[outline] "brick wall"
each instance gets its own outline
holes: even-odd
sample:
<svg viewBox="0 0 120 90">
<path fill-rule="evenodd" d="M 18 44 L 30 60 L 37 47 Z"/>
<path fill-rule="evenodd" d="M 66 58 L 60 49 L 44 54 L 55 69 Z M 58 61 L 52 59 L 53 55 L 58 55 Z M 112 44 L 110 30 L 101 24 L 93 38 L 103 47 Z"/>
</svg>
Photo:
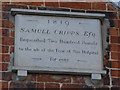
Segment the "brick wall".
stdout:
<svg viewBox="0 0 120 90">
<path fill-rule="evenodd" d="M 13 0 L 13 2 L 10 2 L 7 0 L 7 2 L 1 2 L 0 5 L 0 32 L 0 88 L 7 88 L 5 89 L 14 88 L 40 88 L 43 90 L 45 90 L 49 88 L 54 88 L 58 90 L 62 90 L 66 88 L 73 88 L 81 90 L 82 89 L 86 88 L 92 90 L 97 90 L 105 88 L 107 90 L 111 89 L 112 90 L 118 90 L 120 87 L 120 10 L 117 8 L 112 4 L 108 2 L 61 2 L 56 0 L 56 2 L 47 2 L 50 0 L 38 0 L 41 2 L 17 2 L 20 0 Z M 110 26 L 108 29 L 107 37 L 106 41 L 108 42 L 108 46 L 105 51 L 106 53 L 104 57 L 104 66 L 107 71 L 107 74 L 103 76 L 103 79 L 99 81 L 95 82 L 92 81 L 89 76 L 79 75 L 81 76 L 65 75 L 55 75 L 43 74 L 29 73 L 27 77 L 23 78 L 17 77 L 16 72 L 12 72 L 11 67 L 13 62 L 11 61 L 10 57 L 13 55 L 14 51 L 14 23 L 11 21 L 10 16 L 11 12 L 10 9 L 12 8 L 28 9 L 47 10 L 55 10 L 73 12 L 81 12 L 88 13 L 86 12 L 102 13 L 106 14 L 110 22 Z"/>
</svg>

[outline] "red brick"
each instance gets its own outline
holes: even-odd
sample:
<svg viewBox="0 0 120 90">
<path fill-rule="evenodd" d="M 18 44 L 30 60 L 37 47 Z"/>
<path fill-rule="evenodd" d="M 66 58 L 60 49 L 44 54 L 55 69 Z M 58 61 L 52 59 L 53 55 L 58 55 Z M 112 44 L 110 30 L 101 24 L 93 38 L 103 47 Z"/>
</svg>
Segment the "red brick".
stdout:
<svg viewBox="0 0 120 90">
<path fill-rule="evenodd" d="M 25 5 L 20 5 L 8 4 L 2 4 L 2 10 L 5 11 L 10 11 L 12 7 L 13 8 L 18 8 L 23 9 L 27 9 L 29 8 Z"/>
<path fill-rule="evenodd" d="M 118 36 L 111 36 L 111 43 L 120 43 L 120 37 Z"/>
<path fill-rule="evenodd" d="M 3 20 L 2 23 L 2 27 L 5 28 L 14 28 L 14 24 L 11 22 L 7 20 Z"/>
<path fill-rule="evenodd" d="M 2 27 L 2 20 L 0 20 L 0 27 Z"/>
<path fill-rule="evenodd" d="M 120 70 L 112 70 L 111 72 L 111 76 L 116 77 L 120 77 Z"/>
<path fill-rule="evenodd" d="M 37 77 L 37 81 L 40 82 L 53 82 L 66 83 L 70 83 L 71 81 L 71 77 L 69 76 L 62 76 L 48 75 L 38 75 Z"/>
<path fill-rule="evenodd" d="M 3 43 L 2 41 L 3 39 L 4 38 L 0 37 L 0 45 L 4 44 Z"/>
<path fill-rule="evenodd" d="M 0 64 L 2 61 L 2 54 L 0 54 Z"/>
<path fill-rule="evenodd" d="M 61 88 L 61 90 L 67 90 L 65 89 L 76 90 L 81 90 L 82 87 L 83 89 L 84 85 L 76 84 L 63 84 Z"/>
<path fill-rule="evenodd" d="M 0 53 L 8 53 L 9 49 L 9 46 L 0 46 Z"/>
<path fill-rule="evenodd" d="M 0 72 L 0 80 L 2 80 L 2 72 Z"/>
<path fill-rule="evenodd" d="M 0 44 L 0 53 L 2 53 L 2 46 Z"/>
<path fill-rule="evenodd" d="M 2 19 L 10 20 L 9 19 L 10 13 L 8 12 L 2 12 Z"/>
<path fill-rule="evenodd" d="M 112 68 L 120 68 L 120 61 L 111 61 L 111 64 Z"/>
<path fill-rule="evenodd" d="M 11 37 L 15 37 L 15 31 L 11 31 L 10 34 Z"/>
<path fill-rule="evenodd" d="M 37 83 L 36 85 L 36 89 L 37 88 L 41 90 L 44 90 L 44 83 Z"/>
<path fill-rule="evenodd" d="M 1 82 L 0 80 L 0 90 L 2 88 L 6 89 L 4 88 L 8 88 L 8 82 L 3 82 L 5 81 Z"/>
<path fill-rule="evenodd" d="M 1 13 L 1 17 L 0 18 L 5 19 L 7 19 L 5 20 L 9 19 L 9 12 L 2 11 L 4 12 L 0 12 Z"/>
<path fill-rule="evenodd" d="M 29 74 L 26 79 L 28 81 L 32 81 L 36 82 L 37 80 L 37 75 L 35 74 Z"/>
<path fill-rule="evenodd" d="M 111 55 L 111 59 L 113 59 L 120 60 L 120 53 L 118 53 L 112 52 Z"/>
<path fill-rule="evenodd" d="M 16 82 L 18 81 L 14 82 L 11 82 L 10 84 L 10 88 L 25 88 L 26 86 L 25 87 L 25 82 L 21 81 L 22 82 Z"/>
<path fill-rule="evenodd" d="M 45 6 L 48 7 L 59 7 L 59 3 L 57 2 L 45 2 Z"/>
<path fill-rule="evenodd" d="M 119 28 L 120 28 L 120 20 L 114 20 L 114 27 Z"/>
<path fill-rule="evenodd" d="M 120 12 L 118 12 L 118 17 L 120 20 Z"/>
<path fill-rule="evenodd" d="M 14 81 L 16 82 L 11 82 L 10 84 L 10 88 L 13 88 L 11 89 L 16 88 L 22 88 L 20 89 L 26 88 L 30 88 L 28 89 L 32 88 L 30 89 L 34 88 L 35 90 L 36 86 L 36 83 L 32 82 L 28 82 L 20 81 Z"/>
<path fill-rule="evenodd" d="M 7 36 L 3 37 L 2 38 L 2 44 L 5 45 L 14 45 L 14 38 L 10 37 L 5 37 Z"/>
<path fill-rule="evenodd" d="M 9 32 L 10 34 L 9 30 L 10 29 L 2 29 L 2 36 L 9 36 Z"/>
<path fill-rule="evenodd" d="M 1 72 L 0 74 L 2 75 L 0 79 L 5 81 L 9 81 L 12 80 L 12 72 Z"/>
<path fill-rule="evenodd" d="M 0 36 L 2 36 L 2 29 L 0 29 Z"/>
<path fill-rule="evenodd" d="M 2 46 L 2 53 L 8 53 L 9 51 L 9 46 Z"/>
<path fill-rule="evenodd" d="M 2 62 L 9 62 L 10 60 L 10 55 L 8 54 L 2 54 L 0 60 Z"/>
<path fill-rule="evenodd" d="M 56 90 L 60 90 L 60 85 L 59 84 L 51 83 L 45 83 L 45 90 L 55 89 Z"/>
<path fill-rule="evenodd" d="M 2 89 L 2 83 L 4 82 L 0 82 L 0 90 Z"/>
<path fill-rule="evenodd" d="M 2 12 L 0 12 L 0 19 L 2 19 Z"/>
<path fill-rule="evenodd" d="M 43 5 L 43 4 L 42 0 L 39 0 L 39 2 L 35 1 L 36 2 L 12 2 L 12 4 L 21 5 L 28 5 L 39 6 Z"/>
<path fill-rule="evenodd" d="M 8 69 L 8 63 L 0 63 L 0 71 L 7 71 Z"/>
<path fill-rule="evenodd" d="M 119 29 L 119 37 L 120 35 L 120 27 Z"/>
<path fill-rule="evenodd" d="M 119 15 L 118 12 L 115 12 L 113 13 L 114 19 L 119 19 Z"/>
<path fill-rule="evenodd" d="M 110 3 L 107 5 L 108 11 L 118 11 L 118 9 Z"/>
<path fill-rule="evenodd" d="M 110 31 L 110 35 L 113 35 L 118 36 L 119 34 L 119 29 L 111 28 Z"/>
<path fill-rule="evenodd" d="M 91 9 L 91 3 L 85 2 L 77 3 L 79 2 L 60 2 L 60 7 L 70 8 L 79 9 L 87 9 L 85 10 Z"/>
<path fill-rule="evenodd" d="M 112 84 L 115 85 L 120 86 L 120 78 L 112 78 Z"/>
<path fill-rule="evenodd" d="M 11 4 L 13 2 L 28 2 L 30 0 L 11 0 Z"/>
<path fill-rule="evenodd" d="M 25 88 L 30 88 L 35 89 L 36 87 L 36 83 L 32 82 L 26 82 L 25 84 Z"/>
<path fill-rule="evenodd" d="M 102 2 L 95 2 L 97 3 L 92 3 L 92 9 L 95 10 L 106 10 L 106 3 Z"/>
<path fill-rule="evenodd" d="M 10 53 L 13 53 L 14 51 L 14 47 L 10 47 Z"/>
<path fill-rule="evenodd" d="M 2 4 L 1 6 L 2 3 L 0 1 L 0 11 L 2 11 Z"/>
<path fill-rule="evenodd" d="M 72 79 L 73 79 L 73 83 L 76 83 L 85 84 L 85 81 L 83 76 L 73 76 Z"/>
<path fill-rule="evenodd" d="M 119 53 L 120 49 L 120 45 L 114 44 L 109 45 L 111 46 L 111 51 L 118 51 Z"/>
</svg>

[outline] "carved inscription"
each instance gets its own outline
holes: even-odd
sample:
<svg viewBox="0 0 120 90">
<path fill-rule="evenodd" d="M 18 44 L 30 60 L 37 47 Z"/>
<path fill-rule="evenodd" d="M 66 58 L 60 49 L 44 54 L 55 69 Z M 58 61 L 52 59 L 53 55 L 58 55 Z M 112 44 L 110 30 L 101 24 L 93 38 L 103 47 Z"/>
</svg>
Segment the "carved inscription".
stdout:
<svg viewBox="0 0 120 90">
<path fill-rule="evenodd" d="M 16 61 L 15 64 L 19 66 L 36 67 L 49 68 L 58 68 L 63 69 L 67 68 L 89 70 L 96 69 L 100 69 L 102 68 L 101 63 L 102 58 L 101 49 L 101 40 L 100 25 L 100 21 L 96 19 L 85 19 L 77 18 L 59 17 L 35 16 L 17 15 L 16 18 L 16 34 L 15 41 L 16 43 L 15 50 L 16 58 L 15 56 Z"/>
</svg>

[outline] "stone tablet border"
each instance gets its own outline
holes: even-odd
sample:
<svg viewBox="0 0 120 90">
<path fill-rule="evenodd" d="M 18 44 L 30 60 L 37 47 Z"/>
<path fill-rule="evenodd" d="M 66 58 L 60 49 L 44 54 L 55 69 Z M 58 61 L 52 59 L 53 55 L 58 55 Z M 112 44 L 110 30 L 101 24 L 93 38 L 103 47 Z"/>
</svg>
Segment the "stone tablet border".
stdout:
<svg viewBox="0 0 120 90">
<path fill-rule="evenodd" d="M 28 15 L 41 15 L 54 16 L 62 16 L 66 17 L 64 16 L 69 17 L 75 17 L 73 18 L 77 17 L 81 18 L 79 17 L 86 18 L 91 18 L 95 19 L 93 18 L 97 19 L 101 19 L 105 18 L 105 14 L 101 14 L 87 13 L 80 13 L 70 12 L 56 11 L 42 10 L 35 10 L 21 9 L 11 9 L 11 13 L 13 16 L 17 14 L 21 14 L 25 15 L 23 14 Z"/>
<path fill-rule="evenodd" d="M 35 10 L 21 9 L 11 9 L 11 15 L 15 16 L 16 14 L 29 15 L 33 15 L 48 16 L 60 16 L 67 17 L 82 18 L 86 18 L 99 19 L 103 21 L 104 21 L 105 15 L 106 14 L 101 14 L 87 13 L 82 13 L 68 12 L 58 11 L 54 11 L 40 10 Z M 29 72 L 33 72 L 40 71 L 40 73 L 45 72 L 46 73 L 61 74 L 63 73 L 62 72 L 64 73 L 63 74 L 76 74 L 74 75 L 83 74 L 90 74 L 90 73 L 94 74 L 92 73 L 97 74 L 105 74 L 106 72 L 105 70 L 97 71 L 93 71 L 95 70 L 88 71 L 80 70 L 80 73 L 76 72 L 75 69 L 72 73 L 71 70 L 68 70 L 68 72 L 64 71 L 62 71 L 58 72 L 54 71 L 54 69 L 53 69 L 50 71 L 47 70 L 42 68 L 40 70 L 38 67 L 37 71 L 35 67 L 35 69 L 33 68 L 27 68 L 26 66 L 26 70 L 31 71 Z M 24 67 L 14 67 L 14 65 L 12 69 L 15 70 L 24 70 Z"/>
</svg>

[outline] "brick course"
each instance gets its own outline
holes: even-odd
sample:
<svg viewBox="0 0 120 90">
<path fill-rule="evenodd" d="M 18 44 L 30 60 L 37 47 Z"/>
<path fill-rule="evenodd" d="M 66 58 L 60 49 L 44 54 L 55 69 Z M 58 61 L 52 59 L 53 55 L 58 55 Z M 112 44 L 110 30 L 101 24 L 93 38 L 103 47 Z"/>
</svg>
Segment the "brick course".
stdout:
<svg viewBox="0 0 120 90">
<path fill-rule="evenodd" d="M 120 70 L 111 70 L 111 76 L 116 77 L 120 77 Z"/>
<path fill-rule="evenodd" d="M 110 35 L 113 36 L 118 36 L 119 34 L 119 29 L 113 28 L 111 28 L 110 31 Z"/>
<path fill-rule="evenodd" d="M 0 58 L 0 62 L 9 62 L 10 60 L 10 55 L 8 54 L 2 54 Z"/>
</svg>

